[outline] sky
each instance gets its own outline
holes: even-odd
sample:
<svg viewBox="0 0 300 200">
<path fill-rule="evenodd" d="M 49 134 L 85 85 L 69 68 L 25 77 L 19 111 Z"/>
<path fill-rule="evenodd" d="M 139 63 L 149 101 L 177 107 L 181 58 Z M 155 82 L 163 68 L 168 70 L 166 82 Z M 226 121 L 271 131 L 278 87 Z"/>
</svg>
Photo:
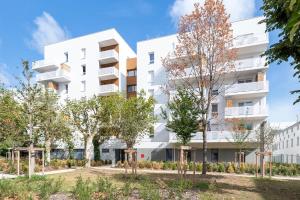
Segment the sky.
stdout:
<svg viewBox="0 0 300 200">
<path fill-rule="evenodd" d="M 10 0 L 8 1 L 1 1 L 0 24 L 0 81 L 7 85 L 14 86 L 16 85 L 15 77 L 20 75 L 22 59 L 33 61 L 38 60 L 43 58 L 43 49 L 44 45 L 50 44 L 83 35 L 96 32 L 110 28 L 115 28 L 124 38 L 135 51 L 138 41 L 176 33 L 176 24 L 181 15 L 188 13 L 192 10 L 194 2 L 198 2 L 203 3 L 203 0 L 94 0 L 77 1 L 71 0 Z M 300 110 L 300 104 L 293 105 L 296 96 L 291 95 L 290 91 L 300 88 L 298 80 L 293 77 L 294 69 L 287 63 L 275 64 L 270 64 L 267 76 L 270 87 L 270 92 L 268 96 L 269 114 L 270 122 L 296 121 Z M 249 18 L 262 15 L 260 8 L 262 4 L 262 0 L 224 0 L 225 7 L 227 11 L 231 16 L 232 21 Z M 270 44 L 272 44 L 279 40 L 276 31 L 269 34 Z"/>
</svg>

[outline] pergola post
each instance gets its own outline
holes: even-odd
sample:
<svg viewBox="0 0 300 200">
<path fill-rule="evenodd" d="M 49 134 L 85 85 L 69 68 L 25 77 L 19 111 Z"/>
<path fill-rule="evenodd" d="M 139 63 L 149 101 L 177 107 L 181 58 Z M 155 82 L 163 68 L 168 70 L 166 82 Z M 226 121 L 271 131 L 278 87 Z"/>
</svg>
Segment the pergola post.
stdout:
<svg viewBox="0 0 300 200">
<path fill-rule="evenodd" d="M 258 153 L 256 151 L 256 179 L 258 175 Z"/>
<path fill-rule="evenodd" d="M 31 169 L 30 171 L 31 167 L 31 151 L 29 147 L 28 152 L 28 157 L 29 161 L 28 168 L 28 175 L 30 179 L 31 177 Z"/>
<path fill-rule="evenodd" d="M 20 173 L 20 151 L 17 151 L 17 174 L 19 177 Z"/>
<path fill-rule="evenodd" d="M 44 158 L 45 160 L 44 156 L 45 158 L 44 151 L 43 149 L 42 152 L 42 173 L 44 176 L 44 169 L 45 163 Z"/>
</svg>

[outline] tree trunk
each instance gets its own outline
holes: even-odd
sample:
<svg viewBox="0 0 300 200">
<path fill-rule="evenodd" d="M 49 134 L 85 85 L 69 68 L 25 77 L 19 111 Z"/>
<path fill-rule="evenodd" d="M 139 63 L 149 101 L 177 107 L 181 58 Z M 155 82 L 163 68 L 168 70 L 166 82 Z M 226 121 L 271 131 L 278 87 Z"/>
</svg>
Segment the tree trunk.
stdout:
<svg viewBox="0 0 300 200">
<path fill-rule="evenodd" d="M 50 165 L 51 159 L 50 155 L 51 151 L 51 143 L 50 139 L 49 139 L 45 141 L 46 156 L 46 161 L 47 165 Z"/>
<path fill-rule="evenodd" d="M 239 149 L 239 157 L 238 166 L 240 170 L 241 167 L 241 149 Z"/>
<path fill-rule="evenodd" d="M 207 172 L 207 137 L 206 122 L 204 124 L 204 121 L 202 127 L 203 125 L 203 162 L 202 173 L 204 176 Z"/>
<path fill-rule="evenodd" d="M 260 152 L 264 152 L 265 150 L 265 138 L 264 134 L 265 126 L 266 122 L 265 121 L 261 123 L 260 128 Z M 265 173 L 264 168 L 264 156 L 262 153 L 260 156 L 260 170 L 261 176 L 264 176 Z"/>
<path fill-rule="evenodd" d="M 94 136 L 90 135 L 86 138 L 85 153 L 85 158 L 87 161 L 86 165 L 85 165 L 88 169 L 91 165 L 91 157 L 93 149 L 92 143 L 93 139 L 93 137 Z"/>
</svg>

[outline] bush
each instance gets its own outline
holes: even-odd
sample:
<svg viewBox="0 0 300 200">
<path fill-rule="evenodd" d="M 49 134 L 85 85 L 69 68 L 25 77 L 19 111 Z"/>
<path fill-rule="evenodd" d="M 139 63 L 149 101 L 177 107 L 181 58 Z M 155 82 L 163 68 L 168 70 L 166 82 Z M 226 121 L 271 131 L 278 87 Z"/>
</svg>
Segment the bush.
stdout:
<svg viewBox="0 0 300 200">
<path fill-rule="evenodd" d="M 53 179 L 49 179 L 42 183 L 39 189 L 40 193 L 41 200 L 42 199 L 49 199 L 50 195 L 59 192 L 63 183 L 63 181 L 60 176 L 59 179 L 55 180 Z"/>
<path fill-rule="evenodd" d="M 217 171 L 220 172 L 225 172 L 225 164 L 223 163 L 218 163 L 218 167 Z"/>
<path fill-rule="evenodd" d="M 235 172 L 234 169 L 233 164 L 229 163 L 228 164 L 228 165 L 226 169 L 226 172 L 229 173 L 234 173 Z"/>
<path fill-rule="evenodd" d="M 143 161 L 138 161 L 138 167 L 141 169 L 145 168 L 145 162 Z"/>
<path fill-rule="evenodd" d="M 90 179 L 84 181 L 81 176 L 79 177 L 77 177 L 76 184 L 73 190 L 73 193 L 76 198 L 77 199 L 84 200 L 88 200 L 92 199 L 92 194 L 94 190 L 92 185 Z"/>
</svg>

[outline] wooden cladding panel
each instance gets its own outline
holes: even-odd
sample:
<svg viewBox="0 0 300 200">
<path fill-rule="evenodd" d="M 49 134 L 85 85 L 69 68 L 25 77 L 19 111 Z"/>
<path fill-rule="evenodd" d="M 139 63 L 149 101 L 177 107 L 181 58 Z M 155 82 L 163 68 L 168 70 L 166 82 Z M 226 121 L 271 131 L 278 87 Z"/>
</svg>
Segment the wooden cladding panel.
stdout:
<svg viewBox="0 0 300 200">
<path fill-rule="evenodd" d="M 100 51 L 102 51 L 113 50 L 113 49 L 118 52 L 119 52 L 119 45 L 117 44 L 108 46 L 102 47 L 100 47 Z"/>
<path fill-rule="evenodd" d="M 136 92 L 127 92 L 127 98 L 136 97 L 137 96 Z"/>
<path fill-rule="evenodd" d="M 58 90 L 59 87 L 57 83 L 51 81 L 49 82 L 48 83 L 47 87 L 53 89 Z"/>
<path fill-rule="evenodd" d="M 135 77 L 127 77 L 127 85 L 136 85 L 137 81 L 137 78 Z"/>
<path fill-rule="evenodd" d="M 110 84 L 114 84 L 118 86 L 119 84 L 119 79 L 111 79 L 109 80 L 101 80 L 100 83 L 102 85 Z"/>
<path fill-rule="evenodd" d="M 228 99 L 226 102 L 226 107 L 233 107 L 233 100 Z"/>
<path fill-rule="evenodd" d="M 264 81 L 264 72 L 258 72 L 257 77 L 257 81 Z"/>
<path fill-rule="evenodd" d="M 135 58 L 128 58 L 127 61 L 127 70 L 132 70 L 137 69 L 137 59 Z"/>
<path fill-rule="evenodd" d="M 101 64 L 99 62 L 100 68 L 114 67 L 117 67 L 115 68 L 119 69 L 119 62 L 113 62 L 115 63 Z"/>
</svg>

